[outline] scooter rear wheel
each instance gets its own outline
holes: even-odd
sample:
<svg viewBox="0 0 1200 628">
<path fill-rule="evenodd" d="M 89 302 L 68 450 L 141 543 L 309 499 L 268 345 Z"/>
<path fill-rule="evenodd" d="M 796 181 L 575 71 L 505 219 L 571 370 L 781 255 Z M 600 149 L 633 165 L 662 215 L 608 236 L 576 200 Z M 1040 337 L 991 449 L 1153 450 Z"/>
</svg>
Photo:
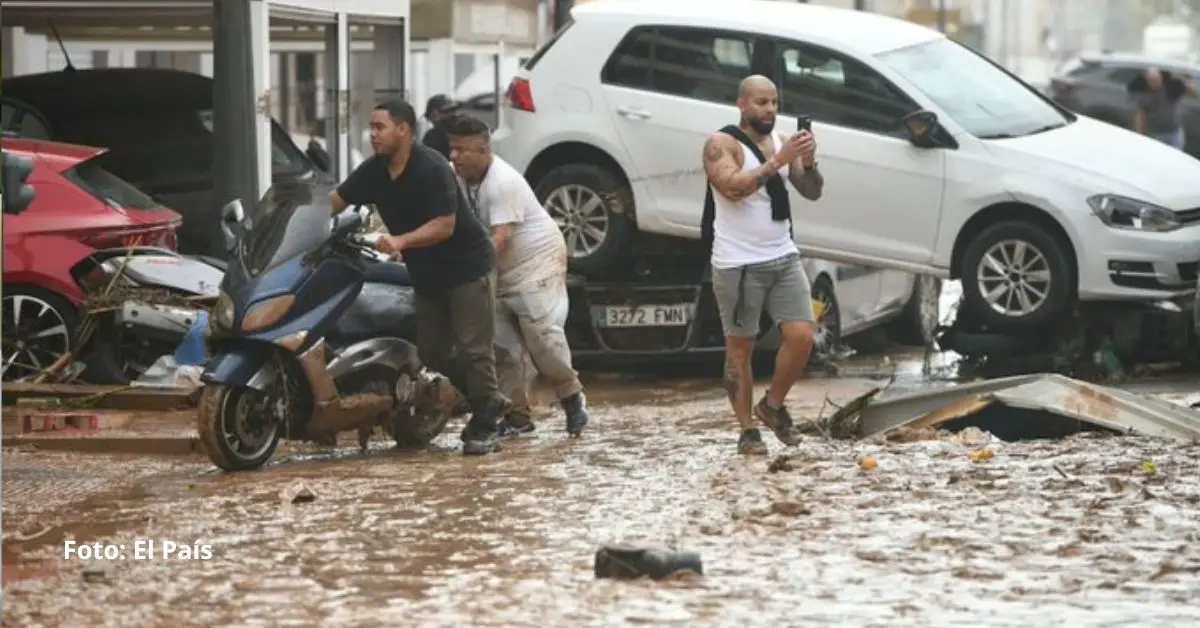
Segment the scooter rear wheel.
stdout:
<svg viewBox="0 0 1200 628">
<path fill-rule="evenodd" d="M 224 471 L 244 471 L 258 469 L 271 458 L 281 439 L 280 423 L 268 419 L 269 413 L 254 410 L 255 403 L 251 395 L 262 394 L 248 388 L 236 388 L 218 384 L 211 384 L 204 387 L 199 400 L 197 428 L 201 445 L 212 462 Z M 253 432 L 248 426 L 255 417 L 269 421 Z"/>
</svg>

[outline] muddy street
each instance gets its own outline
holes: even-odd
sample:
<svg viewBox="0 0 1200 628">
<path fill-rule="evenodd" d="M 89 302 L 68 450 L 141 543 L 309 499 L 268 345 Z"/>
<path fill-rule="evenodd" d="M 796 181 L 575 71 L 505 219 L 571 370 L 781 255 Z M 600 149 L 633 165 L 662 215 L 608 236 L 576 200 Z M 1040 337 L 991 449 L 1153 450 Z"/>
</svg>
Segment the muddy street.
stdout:
<svg viewBox="0 0 1200 628">
<path fill-rule="evenodd" d="M 505 452 L 479 460 L 455 452 L 457 428 L 439 440 L 440 450 L 416 454 L 388 452 L 381 441 L 365 458 L 350 446 L 331 453 L 288 453 L 263 472 L 223 475 L 199 458 L 119 457 L 4 451 L 5 529 L 39 537 L 16 543 L 26 577 L 5 580 L 3 625 L 530 625 L 949 625 L 966 622 L 1019 626 L 1070 621 L 1085 625 L 1185 625 L 1200 619 L 1200 554 L 1195 523 L 1200 515 L 1200 484 L 1193 473 L 1198 448 L 1149 439 L 1081 436 L 1058 442 L 1000 443 L 972 431 L 931 441 L 835 443 L 810 438 L 792 451 L 785 469 L 768 473 L 769 458 L 740 459 L 725 401 L 712 383 L 638 384 L 593 393 L 594 426 L 579 442 L 566 439 L 557 413 L 546 416 L 536 436 L 506 442 Z M 614 542 L 676 547 L 702 553 L 706 577 L 660 583 L 595 580 L 592 557 L 599 545 Z M 869 380 L 830 379 L 806 381 L 792 393 L 791 405 L 797 417 L 820 413 L 826 397 L 840 403 L 870 388 Z M 134 546 L 147 541 L 210 545 L 212 560 L 134 560 Z M 125 545 L 125 560 L 86 562 L 62 557 L 64 539 Z M 291 504 L 291 493 L 302 483 L 316 495 L 312 502 Z M 96 478 L 108 482 L 109 493 L 94 494 Z M 80 499 L 55 487 L 78 486 Z M 767 435 L 773 456 L 784 448 Z"/>
</svg>

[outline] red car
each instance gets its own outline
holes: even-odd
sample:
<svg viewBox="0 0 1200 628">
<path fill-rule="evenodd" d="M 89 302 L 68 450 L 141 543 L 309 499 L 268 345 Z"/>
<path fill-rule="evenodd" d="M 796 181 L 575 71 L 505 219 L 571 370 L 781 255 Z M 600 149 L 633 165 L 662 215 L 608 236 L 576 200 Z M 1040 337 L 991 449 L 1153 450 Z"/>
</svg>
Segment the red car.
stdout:
<svg viewBox="0 0 1200 628">
<path fill-rule="evenodd" d="M 4 137 L 3 152 L 31 158 L 34 166 L 27 182 L 36 191 L 32 203 L 21 214 L 3 216 L 3 237 L 2 380 L 11 382 L 35 375 L 72 347 L 73 333 L 79 317 L 78 308 L 85 296 L 69 270 L 97 249 L 139 245 L 177 248 L 176 231 L 181 223 L 180 216 L 100 167 L 95 160 L 107 150 L 46 141 Z"/>
</svg>

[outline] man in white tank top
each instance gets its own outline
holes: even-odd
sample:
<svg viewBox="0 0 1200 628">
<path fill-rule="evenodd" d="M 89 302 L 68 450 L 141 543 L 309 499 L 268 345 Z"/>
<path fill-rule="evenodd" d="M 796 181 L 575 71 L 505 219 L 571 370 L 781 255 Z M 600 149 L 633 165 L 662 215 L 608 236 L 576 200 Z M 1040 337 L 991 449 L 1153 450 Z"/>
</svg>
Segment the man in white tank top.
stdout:
<svg viewBox="0 0 1200 628">
<path fill-rule="evenodd" d="M 443 124 L 449 136 L 451 157 L 469 206 L 489 230 L 497 257 L 495 351 L 496 372 L 501 392 L 512 401 L 512 409 L 500 423 L 501 435 L 510 436 L 533 431 L 530 390 L 539 372 L 553 388 L 565 414 L 568 435 L 579 437 L 589 420 L 582 385 L 574 368 L 564 328 L 570 307 L 566 285 L 567 247 L 562 233 L 521 173 L 490 151 L 490 130 L 484 122 L 470 116 L 456 116 Z"/>
<path fill-rule="evenodd" d="M 774 129 L 778 105 L 778 90 L 767 77 L 756 75 L 742 81 L 737 102 L 741 117 L 738 128 L 766 159 L 760 160 L 753 149 L 728 132 L 716 132 L 704 143 L 703 162 L 713 199 L 712 284 L 724 331 L 726 350 L 725 386 L 742 430 L 737 449 L 744 454 L 767 454 L 766 447 L 754 422 L 755 416 L 788 446 L 799 442 L 799 434 L 784 405 L 787 394 L 806 367 L 813 341 L 814 323 L 810 286 L 793 239 L 786 191 L 781 178 L 786 178 L 805 199 L 817 201 L 823 190 L 823 178 L 817 169 L 815 137 L 806 129 L 785 138 Z M 782 341 L 769 391 L 754 405 L 751 357 L 764 311 L 780 329 Z"/>
</svg>

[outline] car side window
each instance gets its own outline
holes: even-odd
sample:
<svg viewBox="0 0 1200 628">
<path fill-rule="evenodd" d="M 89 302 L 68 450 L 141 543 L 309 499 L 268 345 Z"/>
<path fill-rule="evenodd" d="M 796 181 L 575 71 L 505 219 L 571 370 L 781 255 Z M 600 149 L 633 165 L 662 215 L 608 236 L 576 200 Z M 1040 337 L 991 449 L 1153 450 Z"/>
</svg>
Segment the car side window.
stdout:
<svg viewBox="0 0 1200 628">
<path fill-rule="evenodd" d="M 698 28 L 660 27 L 654 40 L 654 54 L 651 87 L 654 91 L 722 104 L 731 104 L 736 101 L 739 84 L 751 71 L 751 61 L 754 57 L 754 38 L 747 36 Z"/>
<path fill-rule="evenodd" d="M 25 106 L 12 101 L 5 101 L 0 104 L 0 128 L 4 133 L 32 139 L 50 139 L 49 131 L 41 117 Z"/>
<path fill-rule="evenodd" d="M 787 115 L 809 115 L 816 121 L 882 134 L 904 137 L 902 117 L 921 109 L 917 104 L 887 79 L 866 65 L 850 57 L 825 49 L 795 42 L 784 42 L 779 45 L 779 62 L 780 112 Z"/>
<path fill-rule="evenodd" d="M 702 28 L 655 26 L 644 26 L 633 29 L 616 49 L 602 71 L 602 82 L 723 104 L 732 104 L 736 99 L 739 82 L 748 75 L 755 73 L 770 74 L 770 62 L 762 62 L 764 49 L 757 48 L 757 39 L 749 35 Z"/>
<path fill-rule="evenodd" d="M 1110 85 L 1119 87 L 1125 89 L 1134 79 L 1143 74 L 1144 70 L 1140 68 L 1130 67 L 1112 67 L 1104 74 L 1104 81 Z"/>
<path fill-rule="evenodd" d="M 601 78 L 603 83 L 648 90 L 650 86 L 650 77 L 655 33 L 653 27 L 640 27 L 632 30 L 616 48 L 603 68 Z"/>
</svg>

